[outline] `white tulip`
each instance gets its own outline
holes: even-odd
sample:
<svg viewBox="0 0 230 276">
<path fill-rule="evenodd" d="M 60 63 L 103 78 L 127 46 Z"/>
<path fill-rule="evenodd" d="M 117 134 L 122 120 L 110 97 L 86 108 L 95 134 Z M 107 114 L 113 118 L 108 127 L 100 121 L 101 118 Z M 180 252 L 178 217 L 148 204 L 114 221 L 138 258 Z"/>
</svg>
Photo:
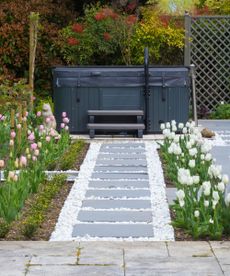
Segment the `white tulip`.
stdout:
<svg viewBox="0 0 230 276">
<path fill-rule="evenodd" d="M 184 128 L 184 124 L 183 123 L 179 123 L 178 126 L 179 129 L 183 129 Z"/>
<path fill-rule="evenodd" d="M 207 153 L 205 156 L 205 160 L 207 161 L 211 161 L 212 160 L 212 156 L 211 153 Z"/>
<path fill-rule="evenodd" d="M 176 194 L 176 195 L 179 200 L 183 200 L 185 198 L 185 194 L 183 190 L 181 189 L 177 191 Z"/>
<path fill-rule="evenodd" d="M 217 186 L 218 190 L 223 193 L 225 190 L 225 184 L 223 182 L 219 182 Z"/>
<path fill-rule="evenodd" d="M 187 126 L 189 129 L 190 125 L 190 122 L 187 122 L 186 124 L 186 128 Z"/>
<path fill-rule="evenodd" d="M 209 223 L 212 224 L 214 223 L 213 219 L 210 218 Z"/>
<path fill-rule="evenodd" d="M 206 142 L 207 143 L 204 143 L 201 147 L 201 152 L 204 153 L 208 153 L 211 149 L 212 148 L 211 144 L 210 144 Z"/>
<path fill-rule="evenodd" d="M 217 205 L 218 201 L 214 200 L 212 200 L 212 206 L 214 210 L 216 206 Z"/>
<path fill-rule="evenodd" d="M 193 182 L 194 184 L 198 184 L 200 181 L 200 177 L 197 175 L 196 175 L 191 178 L 193 178 Z"/>
<path fill-rule="evenodd" d="M 175 132 L 177 131 L 177 129 L 176 125 L 172 125 L 172 131 Z"/>
<path fill-rule="evenodd" d="M 196 217 L 199 217 L 200 215 L 200 213 L 197 209 L 194 213 L 195 218 Z"/>
<path fill-rule="evenodd" d="M 168 130 L 171 126 L 169 122 L 166 123 L 166 127 Z"/>
<path fill-rule="evenodd" d="M 183 207 L 185 204 L 184 200 L 179 200 L 179 203 L 180 207 Z"/>
<path fill-rule="evenodd" d="M 186 143 L 186 148 L 189 149 L 193 148 L 192 147 L 192 144 L 189 142 Z"/>
<path fill-rule="evenodd" d="M 189 155 L 191 156 L 195 156 L 197 153 L 197 149 L 195 148 L 191 148 L 189 151 Z"/>
<path fill-rule="evenodd" d="M 225 203 L 228 207 L 230 204 L 230 194 L 229 192 L 225 198 Z"/>
<path fill-rule="evenodd" d="M 209 201 L 205 200 L 204 202 L 204 206 L 207 207 L 209 206 Z"/>
<path fill-rule="evenodd" d="M 205 159 L 205 155 L 203 154 L 200 155 L 201 160 L 204 160 Z"/>
<path fill-rule="evenodd" d="M 174 142 L 177 143 L 179 143 L 179 139 L 180 141 L 179 137 L 180 138 L 177 134 L 174 138 Z"/>
<path fill-rule="evenodd" d="M 216 165 L 212 164 L 209 168 L 208 171 L 208 175 L 212 178 L 217 178 L 221 179 L 221 175 L 222 167 L 221 165 Z"/>
<path fill-rule="evenodd" d="M 162 130 L 166 129 L 165 128 L 165 124 L 163 123 L 161 123 L 160 128 Z"/>
<path fill-rule="evenodd" d="M 186 133 L 188 132 L 186 127 L 185 126 L 182 130 L 183 135 L 184 134 L 188 134 Z"/>
<path fill-rule="evenodd" d="M 227 184 L 229 181 L 229 179 L 228 175 L 224 174 L 222 177 L 222 180 L 224 184 Z"/>
<path fill-rule="evenodd" d="M 194 168 L 196 164 L 195 165 L 195 160 L 193 159 L 194 160 L 189 160 L 189 163 L 188 164 L 190 168 Z"/>
<path fill-rule="evenodd" d="M 218 202 L 220 198 L 219 195 L 218 191 L 213 191 L 212 196 L 214 200 Z"/>
</svg>

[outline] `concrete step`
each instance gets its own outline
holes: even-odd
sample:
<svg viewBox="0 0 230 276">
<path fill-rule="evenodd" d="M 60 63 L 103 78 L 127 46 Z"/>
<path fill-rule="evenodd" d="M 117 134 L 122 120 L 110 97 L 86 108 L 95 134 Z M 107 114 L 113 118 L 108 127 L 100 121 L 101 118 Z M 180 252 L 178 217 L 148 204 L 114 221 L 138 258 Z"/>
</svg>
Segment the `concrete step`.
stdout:
<svg viewBox="0 0 230 276">
<path fill-rule="evenodd" d="M 132 180 L 130 181 L 109 181 L 91 180 L 89 183 L 89 188 L 108 188 L 112 189 L 117 188 L 131 188 L 129 189 L 136 188 L 149 188 L 149 182 L 145 180 L 143 181 Z"/>
<path fill-rule="evenodd" d="M 144 160 L 139 160 L 133 159 L 135 160 L 129 159 L 117 159 L 115 160 L 97 160 L 96 162 L 96 166 L 107 166 L 120 167 L 118 166 L 124 167 L 128 166 L 139 167 L 147 167 L 147 162 Z"/>
<path fill-rule="evenodd" d="M 148 178 L 148 174 L 146 173 L 96 173 L 94 172 L 91 177 L 91 179 L 123 179 L 121 180 L 126 179 L 143 180 L 147 180 Z"/>
<path fill-rule="evenodd" d="M 147 169 L 146 167 L 134 166 L 136 167 L 130 166 L 95 166 L 94 171 L 95 172 L 111 172 L 109 173 L 117 172 L 121 172 L 122 173 L 127 172 L 144 173 L 142 172 L 147 173 Z"/>
</svg>

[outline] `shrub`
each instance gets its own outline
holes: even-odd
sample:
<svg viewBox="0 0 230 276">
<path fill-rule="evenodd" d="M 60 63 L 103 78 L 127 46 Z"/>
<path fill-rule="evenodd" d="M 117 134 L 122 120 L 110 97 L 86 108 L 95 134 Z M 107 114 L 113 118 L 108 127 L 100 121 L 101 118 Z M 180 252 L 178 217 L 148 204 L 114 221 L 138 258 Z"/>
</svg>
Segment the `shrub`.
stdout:
<svg viewBox="0 0 230 276">
<path fill-rule="evenodd" d="M 212 113 L 210 114 L 210 118 L 213 119 L 230 119 L 230 104 L 221 104 L 217 106 L 216 110 Z"/>
<path fill-rule="evenodd" d="M 133 15 L 122 14 L 107 6 L 94 5 L 96 6 L 87 6 L 85 9 L 85 16 L 80 18 L 74 23 L 64 28 L 60 33 L 59 40 L 56 45 L 65 61 L 69 64 L 81 65 L 90 64 L 116 64 L 120 63 L 127 64 L 131 64 L 130 55 L 130 40 L 137 17 Z"/>
<path fill-rule="evenodd" d="M 182 22 L 180 18 L 175 18 L 168 16 L 159 16 L 155 7 L 150 7 L 142 9 L 142 13 L 143 19 L 137 26 L 136 30 L 132 38 L 132 60 L 134 64 L 142 64 L 144 61 L 143 53 L 145 47 L 149 47 L 150 63 L 155 64 L 182 64 L 183 60 L 184 35 L 184 31 L 181 25 Z"/>
<path fill-rule="evenodd" d="M 0 1 L 0 74 L 4 73 L 5 74 L 9 73 L 15 75 L 18 77 L 24 77 L 27 75 L 29 59 L 28 60 L 29 30 L 29 20 L 28 18 L 31 11 L 40 13 L 40 19 L 39 39 L 37 49 L 36 68 L 35 73 L 37 77 L 47 79 L 47 73 L 52 64 L 61 62 L 59 58 L 56 55 L 52 46 L 58 35 L 59 28 L 73 18 L 73 14 L 67 7 L 71 6 L 69 0 L 58 2 L 50 0 L 35 0 L 37 1 L 29 0 L 28 1 L 20 0 L 16 1 L 12 0 L 7 1 Z"/>
<path fill-rule="evenodd" d="M 7 234 L 9 231 L 10 227 L 9 223 L 8 223 L 2 218 L 0 218 L 0 238 L 4 238 Z"/>
</svg>

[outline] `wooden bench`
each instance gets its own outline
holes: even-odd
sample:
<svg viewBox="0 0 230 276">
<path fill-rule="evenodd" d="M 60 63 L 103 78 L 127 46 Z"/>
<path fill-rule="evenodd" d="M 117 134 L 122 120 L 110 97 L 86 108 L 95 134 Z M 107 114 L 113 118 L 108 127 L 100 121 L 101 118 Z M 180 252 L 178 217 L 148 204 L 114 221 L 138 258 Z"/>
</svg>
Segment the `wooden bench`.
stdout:
<svg viewBox="0 0 230 276">
<path fill-rule="evenodd" d="M 87 127 L 89 131 L 90 138 L 94 138 L 95 134 L 95 130 L 113 130 L 117 131 L 122 130 L 137 130 L 137 134 L 138 138 L 142 138 L 143 136 L 143 130 L 145 129 L 145 125 L 143 124 L 143 120 L 144 112 L 141 110 L 88 110 L 89 123 L 88 123 Z M 98 116 L 135 116 L 136 118 L 136 123 L 95 123 L 95 117 L 97 117 Z"/>
</svg>

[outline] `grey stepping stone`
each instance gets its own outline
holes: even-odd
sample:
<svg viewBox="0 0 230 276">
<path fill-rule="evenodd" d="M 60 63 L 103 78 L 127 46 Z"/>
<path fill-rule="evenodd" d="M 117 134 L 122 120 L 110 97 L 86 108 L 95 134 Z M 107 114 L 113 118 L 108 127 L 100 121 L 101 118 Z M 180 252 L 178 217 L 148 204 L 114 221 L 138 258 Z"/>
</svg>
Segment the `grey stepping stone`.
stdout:
<svg viewBox="0 0 230 276">
<path fill-rule="evenodd" d="M 132 181 L 90 181 L 89 183 L 89 187 L 96 188 L 149 188 L 149 182 L 147 181 L 138 181 L 134 180 Z"/>
<path fill-rule="evenodd" d="M 95 197 L 108 198 L 112 197 L 115 198 L 120 198 L 124 197 L 131 198 L 146 197 L 150 197 L 151 195 L 150 191 L 148 190 L 124 190 L 111 189 L 107 190 L 87 190 L 86 194 L 86 198 L 93 196 Z"/>
<path fill-rule="evenodd" d="M 71 236 L 76 237 L 80 236 L 82 237 L 88 235 L 92 237 L 115 237 L 119 238 L 138 237 L 154 237 L 153 228 L 151 224 L 147 225 L 143 224 L 93 224 L 78 224 L 76 225 L 75 225 Z"/>
<path fill-rule="evenodd" d="M 111 165 L 115 167 L 120 166 L 134 166 L 145 167 L 147 166 L 147 162 L 144 160 L 138 160 L 134 159 L 134 160 L 129 159 L 121 160 L 118 159 L 114 160 L 97 160 L 96 162 L 96 166 L 111 166 Z"/>
<path fill-rule="evenodd" d="M 125 148 L 123 147 L 132 148 L 138 148 L 143 147 L 144 149 L 145 145 L 144 143 L 132 143 L 128 142 L 130 143 L 118 143 L 104 144 L 100 147 L 103 148 L 122 148 L 120 147 Z"/>
<path fill-rule="evenodd" d="M 93 173 L 91 177 L 93 180 L 93 178 L 96 179 L 148 179 L 148 174 L 144 173 Z"/>
<path fill-rule="evenodd" d="M 82 205 L 83 208 L 88 207 L 94 208 L 97 209 L 108 209 L 123 208 L 138 209 L 142 209 L 151 208 L 151 204 L 150 200 L 139 200 L 135 199 L 129 200 L 122 200 L 118 199 L 120 200 L 83 200 Z"/>
<path fill-rule="evenodd" d="M 111 166 L 95 166 L 94 171 L 95 172 L 133 172 L 138 173 L 147 172 L 147 168 L 146 167 L 134 166 L 136 167 L 126 166 L 115 166 L 117 167 Z"/>
<path fill-rule="evenodd" d="M 152 213 L 149 211 L 80 211 L 78 215 L 78 220 L 84 222 L 131 222 L 129 221 L 136 222 L 151 222 L 152 220 Z"/>
<path fill-rule="evenodd" d="M 145 153 L 145 149 L 143 148 L 103 148 L 105 149 L 100 149 L 100 153 L 107 153 L 112 154 L 116 153 L 127 154 L 133 154 L 131 155 L 138 153 L 136 154 L 140 154 Z"/>
<path fill-rule="evenodd" d="M 146 155 L 142 154 L 132 154 L 134 155 L 128 154 L 116 154 L 118 153 L 111 154 L 107 154 L 99 153 L 97 160 L 106 159 L 119 159 L 123 160 L 125 159 L 140 160 L 146 160 Z"/>
</svg>

